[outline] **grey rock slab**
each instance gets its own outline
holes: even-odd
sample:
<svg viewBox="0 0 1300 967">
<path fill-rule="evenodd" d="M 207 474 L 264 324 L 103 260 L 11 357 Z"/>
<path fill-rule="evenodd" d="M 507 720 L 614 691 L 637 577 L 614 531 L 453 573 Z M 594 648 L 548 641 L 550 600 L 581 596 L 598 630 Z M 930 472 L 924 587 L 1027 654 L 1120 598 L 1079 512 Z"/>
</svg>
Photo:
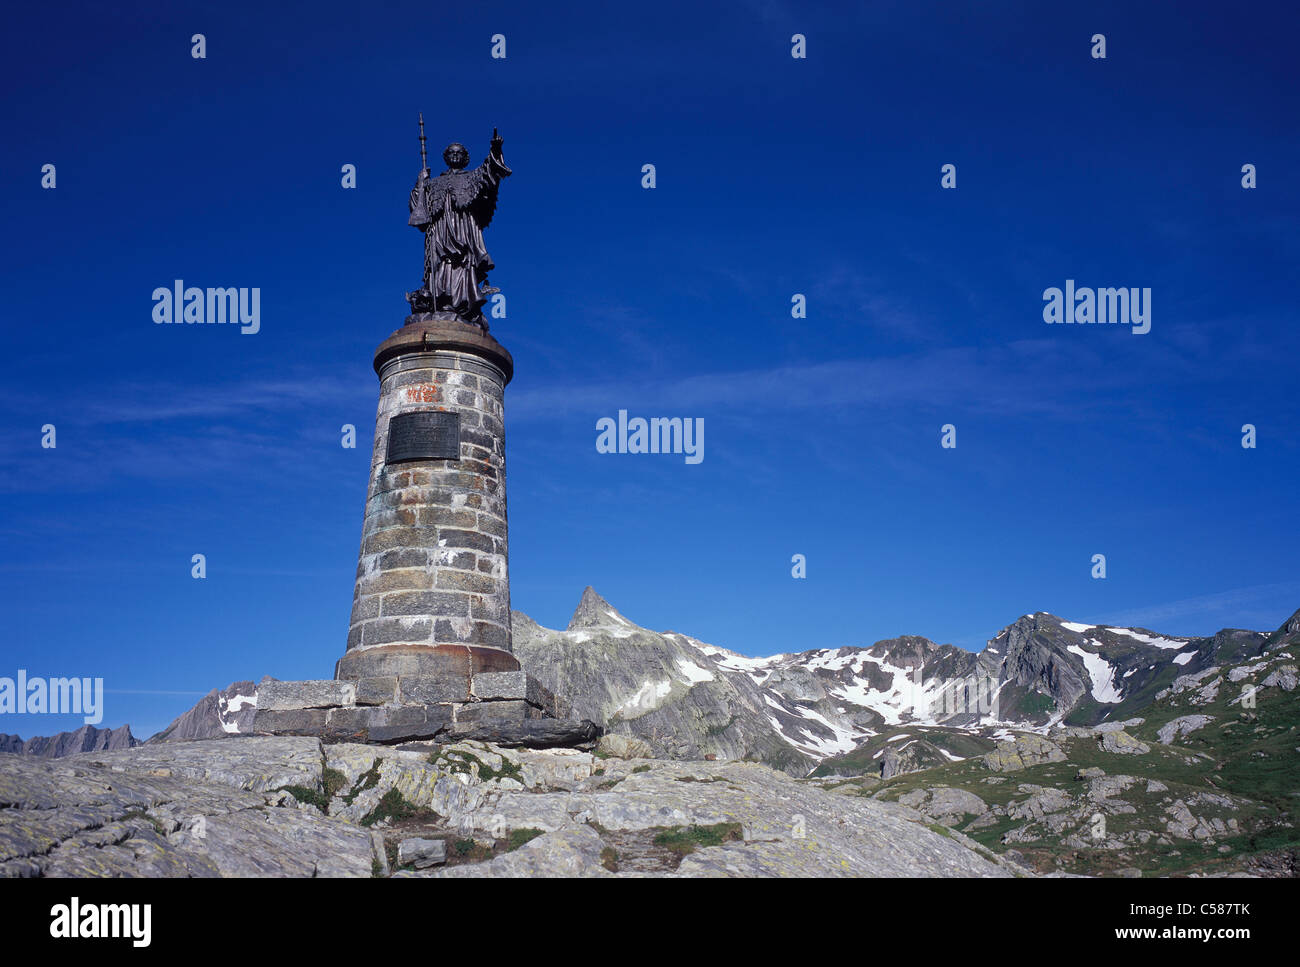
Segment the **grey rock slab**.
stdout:
<svg viewBox="0 0 1300 967">
<path fill-rule="evenodd" d="M 518 723 L 522 723 L 535 715 L 536 711 L 526 701 L 511 699 L 505 700 L 490 700 L 461 705 L 456 708 L 455 718 L 458 730 L 463 724 L 478 725 L 489 724 L 493 725 L 502 724 L 509 726 Z"/>
<path fill-rule="evenodd" d="M 523 784 L 528 789 L 549 788 L 570 788 L 575 784 L 591 777 L 598 761 L 591 753 L 565 748 L 537 749 L 518 748 L 507 751 L 500 749 L 500 754 L 518 766 Z"/>
<path fill-rule="evenodd" d="M 388 677 L 379 677 L 363 678 L 356 681 L 356 705 L 381 705 L 397 702 L 398 680 L 394 675 Z"/>
<path fill-rule="evenodd" d="M 283 735 L 316 736 L 326 729 L 329 710 L 321 708 L 309 709 L 285 709 L 271 710 L 258 708 L 253 718 L 251 730 L 254 734 L 267 735 Z"/>
<path fill-rule="evenodd" d="M 647 772 L 629 775 L 607 791 L 572 794 L 566 806 L 571 815 L 612 830 L 739 823 L 748 842 L 697 851 L 691 864 L 682 863 L 688 873 L 716 850 L 737 855 L 709 866 L 711 873 L 724 875 L 1013 875 L 1013 868 L 999 860 L 987 858 L 974 844 L 957 834 L 942 836 L 929 829 L 911 809 L 867 799 L 851 799 L 793 779 L 753 763 L 666 763 Z M 730 874 L 728 863 L 741 872 Z M 737 864 L 736 856 L 749 858 Z"/>
<path fill-rule="evenodd" d="M 1297 667 L 1293 665 L 1283 665 L 1274 670 L 1264 679 L 1262 684 L 1267 687 L 1278 687 L 1287 692 L 1294 691 L 1300 681 L 1297 675 Z"/>
<path fill-rule="evenodd" d="M 101 764 L 111 771 L 185 778 L 254 791 L 266 791 L 290 785 L 318 786 L 322 776 L 321 742 L 311 737 L 280 737 L 241 736 L 223 740 L 203 740 L 154 746 L 149 744 L 130 750 L 86 754 L 68 758 L 67 762 L 92 766 Z"/>
<path fill-rule="evenodd" d="M 1025 800 L 1008 804 L 1006 816 L 1015 819 L 1042 820 L 1051 815 L 1070 808 L 1075 802 L 1068 793 L 1058 789 L 1028 784 L 1019 787 L 1021 792 L 1030 792 L 1029 797 Z"/>
<path fill-rule="evenodd" d="M 540 829 L 550 832 L 576 824 L 575 816 L 583 813 L 587 805 L 584 801 L 568 793 L 505 792 L 486 798 L 480 807 L 470 813 L 462 813 L 460 822 L 472 823 L 475 830 L 499 834 L 500 830 L 523 829 Z"/>
<path fill-rule="evenodd" d="M 393 709 L 389 724 L 368 729 L 368 741 L 386 744 L 396 744 L 404 742 L 438 739 L 449 734 L 452 727 L 452 714 L 450 706 L 404 706 Z"/>
<path fill-rule="evenodd" d="M 587 748 L 594 747 L 600 735 L 600 728 L 588 720 L 544 719 L 525 719 L 509 722 L 458 722 L 450 736 L 457 741 L 474 740 L 509 747 L 522 747 L 537 748 L 566 747 Z M 482 703 L 474 708 L 497 704 L 504 705 L 513 703 Z"/>
<path fill-rule="evenodd" d="M 1089 785 L 1088 798 L 1094 802 L 1099 803 L 1123 792 L 1133 785 L 1140 781 L 1138 777 L 1123 775 L 1094 777 Z"/>
<path fill-rule="evenodd" d="M 1218 666 L 1212 666 L 1203 670 L 1176 678 L 1171 686 L 1158 692 L 1156 696 L 1157 700 L 1173 695 L 1177 695 L 1189 689 L 1198 687 L 1204 679 L 1217 674 L 1220 670 Z"/>
<path fill-rule="evenodd" d="M 1228 678 L 1230 682 L 1237 683 L 1268 666 L 1268 662 L 1261 662 L 1256 664 L 1247 666 L 1241 666 L 1233 668 L 1228 672 Z"/>
<path fill-rule="evenodd" d="M 301 811 L 281 809 L 243 811 L 209 819 L 202 837 L 190 837 L 191 848 L 211 858 L 223 876 L 370 877 L 372 872 L 373 846 L 368 830 L 347 823 L 317 817 Z"/>
<path fill-rule="evenodd" d="M 1047 739 L 1034 734 L 1020 734 L 1011 739 L 1000 742 L 995 750 L 984 755 L 982 760 L 987 768 L 995 772 L 1006 772 L 1017 771 L 1035 765 L 1065 760 L 1066 756 L 1059 746 Z"/>
<path fill-rule="evenodd" d="M 899 797 L 898 802 L 908 807 L 913 808 L 945 825 L 952 826 L 959 824 L 968 816 L 980 816 L 988 811 L 988 806 L 981 798 L 965 790 L 949 787 L 936 787 L 928 789 L 918 789 Z"/>
<path fill-rule="evenodd" d="M 470 698 L 469 680 L 464 676 L 451 679 L 428 676 L 404 676 L 398 679 L 399 701 L 404 704 L 432 705 L 442 703 L 468 702 Z"/>
<path fill-rule="evenodd" d="M 1121 730 L 1106 733 L 1101 736 L 1099 744 L 1101 750 L 1112 754 L 1135 755 L 1142 755 L 1150 752 L 1150 746 L 1135 738 L 1125 731 Z"/>
<path fill-rule="evenodd" d="M 356 699 L 356 685 L 349 681 L 321 680 L 286 681 L 264 678 L 258 685 L 256 697 L 258 710 L 282 710 L 312 708 L 329 708 L 354 704 Z"/>
<path fill-rule="evenodd" d="M 445 870 L 450 875 L 603 875 L 601 829 L 650 837 L 661 827 L 726 823 L 744 831 L 745 840 L 695 851 L 679 872 L 707 875 L 918 875 L 1003 876 L 1023 872 L 957 833 L 938 835 L 921 814 L 904 806 L 836 794 L 756 763 L 601 760 L 604 776 L 591 774 L 592 756 L 565 750 L 512 750 L 467 743 L 441 747 L 433 754 L 352 744 L 325 746 L 305 738 L 247 738 L 165 745 L 63 760 L 0 758 L 0 873 L 23 876 L 51 872 L 87 875 L 370 876 L 377 857 L 371 831 L 358 825 L 392 789 L 413 806 L 429 809 L 446 830 L 499 838 L 507 831 L 534 827 L 547 832 L 524 847 L 484 864 Z M 278 790 L 283 784 L 320 788 L 322 757 L 347 781 L 324 815 Z"/>
<path fill-rule="evenodd" d="M 418 869 L 445 863 L 447 858 L 446 840 L 441 839 L 421 838 L 415 837 L 401 840 L 398 845 L 398 866 L 415 865 Z"/>
<path fill-rule="evenodd" d="M 479 700 L 505 700 L 512 699 L 523 700 L 533 705 L 554 713 L 556 703 L 555 696 L 534 677 L 523 670 L 507 672 L 483 672 L 474 676 L 472 684 L 473 693 Z"/>
<path fill-rule="evenodd" d="M 321 745 L 327 767 L 343 774 L 346 781 L 344 792 L 349 791 L 365 773 L 369 772 L 376 759 L 397 754 L 383 747 L 356 743 L 333 743 Z"/>
<path fill-rule="evenodd" d="M 598 833 L 589 826 L 574 826 L 538 837 L 516 850 L 483 863 L 463 865 L 437 870 L 428 875 L 459 878 L 486 877 L 529 878 L 542 877 L 604 877 L 613 875 L 601 865 L 602 840 Z"/>
<path fill-rule="evenodd" d="M 373 852 L 368 831 L 298 809 L 272 806 L 281 796 L 269 790 L 279 778 L 310 785 L 319 778 L 320 745 L 296 740 L 250 738 L 147 746 L 116 753 L 97 753 L 51 762 L 18 760 L 0 765 L 0 874 L 62 876 L 370 876 Z M 305 750 L 312 761 L 300 761 Z"/>
<path fill-rule="evenodd" d="M 1158 729 L 1157 736 L 1161 744 L 1168 745 L 1183 736 L 1187 735 L 1213 721 L 1213 716 L 1196 714 L 1177 717 Z"/>
<path fill-rule="evenodd" d="M 600 737 L 595 751 L 604 755 L 622 759 L 645 758 L 653 758 L 653 751 L 648 743 L 635 736 L 618 733 L 608 733 Z"/>
</svg>

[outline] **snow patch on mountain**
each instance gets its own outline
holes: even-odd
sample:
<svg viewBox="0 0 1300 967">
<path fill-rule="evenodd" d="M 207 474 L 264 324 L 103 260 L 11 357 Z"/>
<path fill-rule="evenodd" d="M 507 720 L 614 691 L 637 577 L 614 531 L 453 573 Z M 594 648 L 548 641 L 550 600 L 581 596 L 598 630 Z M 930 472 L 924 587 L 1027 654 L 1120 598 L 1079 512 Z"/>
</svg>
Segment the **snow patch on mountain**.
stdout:
<svg viewBox="0 0 1300 967">
<path fill-rule="evenodd" d="M 1091 691 L 1094 700 L 1104 703 L 1118 703 L 1123 700 L 1115 682 L 1115 668 L 1101 656 L 1088 651 L 1077 645 L 1068 645 L 1068 651 L 1080 656 L 1090 677 L 1092 686 Z"/>
<path fill-rule="evenodd" d="M 634 718 L 640 715 L 658 708 L 669 695 L 672 689 L 671 679 L 664 679 L 660 681 L 647 681 L 628 699 L 621 703 L 616 710 L 616 714 L 621 713 L 624 718 Z"/>
<path fill-rule="evenodd" d="M 227 734 L 240 734 L 240 726 L 237 713 L 244 707 L 256 708 L 257 701 L 255 693 L 251 695 L 238 694 L 228 697 L 222 694 L 217 695 L 217 724 Z"/>
<path fill-rule="evenodd" d="M 678 658 L 675 663 L 677 669 L 692 685 L 704 682 L 710 682 L 715 680 L 714 674 L 685 658 Z"/>
<path fill-rule="evenodd" d="M 1127 628 L 1107 627 L 1106 631 L 1127 636 L 1145 644 L 1165 650 L 1180 649 L 1186 646 L 1188 642 L 1186 639 L 1179 640 L 1158 636 L 1149 636 Z"/>
<path fill-rule="evenodd" d="M 1071 631 L 1078 633 L 1084 633 L 1098 626 L 1066 621 L 1061 621 L 1061 626 Z"/>
</svg>

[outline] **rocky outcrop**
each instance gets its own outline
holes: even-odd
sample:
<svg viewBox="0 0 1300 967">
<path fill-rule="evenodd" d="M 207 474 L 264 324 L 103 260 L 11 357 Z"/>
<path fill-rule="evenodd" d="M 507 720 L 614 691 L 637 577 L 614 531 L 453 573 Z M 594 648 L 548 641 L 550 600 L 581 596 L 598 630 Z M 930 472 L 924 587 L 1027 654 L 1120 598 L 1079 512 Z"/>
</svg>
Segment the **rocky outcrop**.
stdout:
<svg viewBox="0 0 1300 967">
<path fill-rule="evenodd" d="M 1113 754 L 1134 755 L 1143 755 L 1150 752 L 1150 746 L 1142 742 L 1123 730 L 1107 731 L 1101 735 L 1099 743 L 1101 751 Z"/>
<path fill-rule="evenodd" d="M 1069 651 L 1070 646 L 1079 644 L 1081 636 L 1063 626 L 1060 620 L 1051 615 L 1039 613 L 1025 616 L 1006 628 L 990 642 L 984 663 L 987 668 L 993 655 L 1000 656 L 997 672 L 999 682 L 1010 682 L 1027 690 L 1035 689 L 1050 697 L 1058 710 L 1071 709 L 1090 689 L 1089 675 L 1078 656 Z M 1014 710 L 1010 710 L 1009 718 L 1014 718 Z M 1025 715 L 1026 720 L 1032 720 L 1032 715 Z"/>
<path fill-rule="evenodd" d="M 50 761 L 30 757 L 4 756 L 0 778 L 0 874 L 12 876 L 381 876 L 391 857 L 399 875 L 472 876 L 647 875 L 784 876 L 1009 876 L 1022 871 L 964 837 L 934 833 L 919 814 L 903 806 L 829 792 L 753 762 L 605 760 L 574 750 L 507 750 L 472 742 L 431 749 L 323 744 L 305 737 L 237 737 L 222 740 L 161 744 Z"/>
<path fill-rule="evenodd" d="M 1180 737 L 1185 736 L 1213 721 L 1213 716 L 1195 714 L 1183 716 L 1174 719 L 1167 723 L 1158 730 L 1157 736 L 1160 743 L 1166 745 L 1170 744 Z"/>
<path fill-rule="evenodd" d="M 1262 682 L 1263 687 L 1277 687 L 1287 692 L 1295 690 L 1298 683 L 1297 666 L 1288 664 L 1279 667 L 1271 672 Z"/>
<path fill-rule="evenodd" d="M 1296 610 L 1279 629 L 1269 636 L 1264 646 L 1264 650 L 1271 652 L 1278 651 L 1288 648 L 1300 647 L 1300 610 Z"/>
<path fill-rule="evenodd" d="M 1164 689 L 1157 693 L 1156 699 L 1160 700 L 1172 696 L 1176 696 L 1193 689 L 1202 690 L 1206 687 L 1201 684 L 1208 678 L 1217 674 L 1221 669 L 1217 666 L 1210 666 L 1197 672 L 1177 677 L 1169 688 Z"/>
<path fill-rule="evenodd" d="M 988 812 L 988 806 L 980 797 L 966 790 L 942 786 L 925 789 L 918 789 L 899 797 L 898 802 L 921 812 L 946 826 L 955 827 L 974 817 L 982 816 Z"/>
<path fill-rule="evenodd" d="M 273 808 L 284 799 L 277 787 L 318 783 L 322 767 L 319 745 L 311 740 L 249 739 L 240 742 L 196 743 L 87 754 L 50 761 L 8 756 L 0 770 L 0 876 L 257 876 L 368 875 L 372 866 L 370 838 L 364 829 L 329 822 L 294 808 Z"/>
<path fill-rule="evenodd" d="M 1062 761 L 1066 758 L 1064 752 L 1054 743 L 1040 736 L 1031 734 L 1022 734 L 1001 742 L 995 750 L 982 756 L 983 764 L 992 772 L 1013 772 L 1036 765 L 1052 762 Z"/>
<path fill-rule="evenodd" d="M 632 736 L 617 734 L 606 734 L 600 738 L 595 751 L 599 756 L 625 759 L 636 758 L 649 758 L 653 756 L 653 751 L 647 743 Z"/>
</svg>

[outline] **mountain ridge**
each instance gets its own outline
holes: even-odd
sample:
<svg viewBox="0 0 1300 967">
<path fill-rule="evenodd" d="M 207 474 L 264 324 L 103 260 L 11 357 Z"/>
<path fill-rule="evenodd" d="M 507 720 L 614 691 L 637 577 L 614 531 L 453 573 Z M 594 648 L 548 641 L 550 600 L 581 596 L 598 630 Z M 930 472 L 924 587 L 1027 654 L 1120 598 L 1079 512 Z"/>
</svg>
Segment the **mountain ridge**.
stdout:
<svg viewBox="0 0 1300 967">
<path fill-rule="evenodd" d="M 638 626 L 588 585 L 564 630 L 545 628 L 522 612 L 512 612 L 516 654 L 525 668 L 570 704 L 575 715 L 647 741 L 656 754 L 669 758 L 736 758 L 760 761 L 794 775 L 808 775 L 822 762 L 846 755 L 907 724 L 984 731 L 990 736 L 1011 727 L 1044 733 L 1061 724 L 1090 726 L 1132 717 L 1180 676 L 1198 673 L 1224 659 L 1245 659 L 1282 646 L 1300 633 L 1300 610 L 1273 633 L 1228 628 L 1204 637 L 1167 636 L 1147 628 L 1084 624 L 1041 611 L 1027 614 L 1004 626 L 978 653 L 913 634 L 884 639 L 867 646 L 850 645 L 753 657 L 673 631 L 657 632 Z M 247 679 L 213 691 L 146 742 L 152 744 L 248 733 L 256 710 L 256 685 Z M 944 745 L 933 756 L 957 755 Z"/>
</svg>

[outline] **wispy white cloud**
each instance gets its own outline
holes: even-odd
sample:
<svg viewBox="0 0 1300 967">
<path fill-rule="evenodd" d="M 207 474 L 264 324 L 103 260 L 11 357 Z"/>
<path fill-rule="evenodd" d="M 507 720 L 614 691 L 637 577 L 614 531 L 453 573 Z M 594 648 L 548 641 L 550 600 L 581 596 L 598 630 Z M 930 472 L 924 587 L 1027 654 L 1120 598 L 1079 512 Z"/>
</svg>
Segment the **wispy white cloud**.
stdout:
<svg viewBox="0 0 1300 967">
<path fill-rule="evenodd" d="M 337 449 L 342 422 L 353 422 L 358 428 L 358 449 L 364 450 L 374 402 L 373 383 L 301 376 L 283 379 L 242 381 L 207 385 L 127 382 L 77 389 L 51 388 L 48 400 L 6 393 L 0 396 L 0 413 L 6 414 L 0 434 L 0 491 L 16 492 L 44 486 L 50 466 L 68 469 L 69 454 L 75 454 L 75 472 L 63 474 L 64 488 L 93 490 L 118 477 L 159 480 L 215 478 L 234 467 L 246 478 L 289 468 L 305 454 Z M 47 420 L 58 427 L 58 450 L 46 451 L 40 447 L 40 425 Z M 327 472 L 330 461 L 323 461 L 316 473 Z"/>
<path fill-rule="evenodd" d="M 207 692 L 187 690 L 161 690 L 139 689 L 105 689 L 105 694 L 142 695 L 175 696 L 188 696 L 201 697 L 207 694 Z"/>
<path fill-rule="evenodd" d="M 603 415 L 614 409 L 636 405 L 671 406 L 674 412 L 720 407 L 756 412 L 803 407 L 824 408 L 853 405 L 958 406 L 969 410 L 1017 415 L 1050 414 L 1075 420 L 1083 412 L 1124 406 L 1124 391 L 1148 391 L 1163 379 L 1178 376 L 1179 362 L 1153 360 L 1142 370 L 1107 365 L 1096 348 L 1072 338 L 1037 338 L 999 346 L 943 348 L 879 359 L 846 359 L 726 372 L 699 372 L 664 378 L 644 378 L 514 389 L 507 407 L 510 420 L 537 420 L 578 413 Z"/>
<path fill-rule="evenodd" d="M 881 278 L 864 273 L 856 267 L 842 263 L 830 266 L 809 289 L 810 300 L 819 310 L 839 317 L 852 320 L 854 324 L 871 328 L 877 332 L 909 341 L 927 343 L 935 341 L 944 329 L 940 321 L 931 318 L 915 304 L 915 300 Z"/>
</svg>

